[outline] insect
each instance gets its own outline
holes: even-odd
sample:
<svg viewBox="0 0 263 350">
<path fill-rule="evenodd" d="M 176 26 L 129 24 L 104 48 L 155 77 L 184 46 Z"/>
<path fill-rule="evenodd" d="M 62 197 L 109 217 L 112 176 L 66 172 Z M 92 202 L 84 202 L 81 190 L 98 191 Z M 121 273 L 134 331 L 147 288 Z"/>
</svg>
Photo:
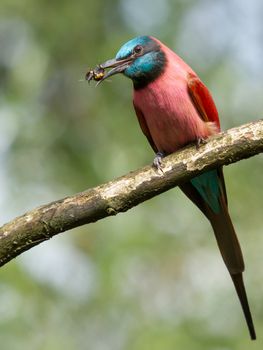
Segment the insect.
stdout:
<svg viewBox="0 0 263 350">
<path fill-rule="evenodd" d="M 89 83 L 92 80 L 99 81 L 103 78 L 105 74 L 105 70 L 98 65 L 97 65 L 94 70 L 90 70 L 86 73 L 85 78 Z"/>
</svg>

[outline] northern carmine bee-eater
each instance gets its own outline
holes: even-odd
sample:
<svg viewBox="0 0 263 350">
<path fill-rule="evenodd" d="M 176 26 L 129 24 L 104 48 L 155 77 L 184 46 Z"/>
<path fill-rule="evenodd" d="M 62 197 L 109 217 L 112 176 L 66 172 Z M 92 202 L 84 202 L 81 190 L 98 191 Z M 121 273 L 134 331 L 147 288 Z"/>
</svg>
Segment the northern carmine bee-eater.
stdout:
<svg viewBox="0 0 263 350">
<path fill-rule="evenodd" d="M 94 71 L 89 71 L 85 79 L 90 80 L 94 79 L 100 82 L 118 73 L 122 73 L 133 81 L 133 102 L 140 126 L 155 153 L 154 164 L 157 168 L 161 167 L 162 157 L 176 151 L 190 143 L 194 143 L 198 145 L 209 136 L 219 132 L 220 128 L 219 118 L 216 106 L 209 91 L 194 71 L 177 55 L 170 49 L 154 37 L 148 36 L 140 36 L 129 41 L 121 47 L 115 58 L 99 65 Z M 243 281 L 244 262 L 241 250 L 228 210 L 227 197 L 222 167 L 208 171 L 192 179 L 188 182 L 180 185 L 181 189 L 202 212 L 211 223 L 221 254 L 232 279 L 245 316 L 251 339 L 257 339 Z M 107 73 L 103 70 L 111 68 Z"/>
</svg>

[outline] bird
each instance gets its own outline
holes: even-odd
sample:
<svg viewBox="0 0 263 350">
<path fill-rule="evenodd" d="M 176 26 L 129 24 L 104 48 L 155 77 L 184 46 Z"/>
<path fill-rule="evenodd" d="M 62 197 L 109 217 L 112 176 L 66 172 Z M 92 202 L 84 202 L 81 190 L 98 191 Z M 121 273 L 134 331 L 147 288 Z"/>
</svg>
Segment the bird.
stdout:
<svg viewBox="0 0 263 350">
<path fill-rule="evenodd" d="M 172 50 L 153 36 L 144 35 L 132 39 L 122 45 L 114 58 L 106 61 L 98 66 L 103 72 L 99 79 L 99 83 L 114 75 L 121 73 L 133 81 L 133 103 L 140 127 L 148 140 L 155 154 L 153 165 L 161 169 L 163 157 L 177 151 L 190 143 L 195 143 L 197 148 L 211 136 L 220 132 L 220 124 L 218 111 L 211 94 L 206 86 L 190 66 Z M 210 222 L 221 254 L 232 280 L 241 305 L 250 335 L 252 340 L 257 339 L 243 279 L 243 273 L 245 268 L 241 248 L 229 214 L 227 195 L 222 166 L 220 166 L 195 177 L 179 186 L 184 193 L 201 211 Z"/>
</svg>

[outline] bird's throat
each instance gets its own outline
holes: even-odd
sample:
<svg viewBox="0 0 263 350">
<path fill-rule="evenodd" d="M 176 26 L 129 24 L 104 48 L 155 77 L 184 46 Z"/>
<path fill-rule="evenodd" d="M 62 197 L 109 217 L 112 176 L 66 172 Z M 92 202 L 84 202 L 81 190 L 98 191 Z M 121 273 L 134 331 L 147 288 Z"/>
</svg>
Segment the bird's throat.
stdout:
<svg viewBox="0 0 263 350">
<path fill-rule="evenodd" d="M 145 87 L 150 83 L 154 81 L 162 75 L 165 69 L 166 65 L 166 57 L 164 52 L 160 50 L 156 54 L 154 64 L 153 64 L 151 69 L 144 73 L 143 72 L 143 71 L 138 75 L 132 77 L 133 82 L 134 86 L 134 89 L 137 90 L 141 89 Z"/>
</svg>

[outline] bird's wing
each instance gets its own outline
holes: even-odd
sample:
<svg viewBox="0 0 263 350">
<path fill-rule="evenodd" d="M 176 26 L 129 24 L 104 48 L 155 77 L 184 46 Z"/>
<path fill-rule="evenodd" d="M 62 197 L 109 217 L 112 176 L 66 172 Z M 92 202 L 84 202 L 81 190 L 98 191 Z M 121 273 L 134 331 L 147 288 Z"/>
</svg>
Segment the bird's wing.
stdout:
<svg viewBox="0 0 263 350">
<path fill-rule="evenodd" d="M 158 151 L 156 146 L 155 145 L 151 135 L 147 124 L 144 116 L 141 110 L 136 106 L 134 102 L 133 103 L 134 107 L 139 123 L 144 135 L 145 135 L 153 150 L 157 153 Z"/>
<path fill-rule="evenodd" d="M 180 186 L 183 191 L 199 208 L 207 217 L 210 221 L 213 227 L 216 239 L 223 258 L 231 276 L 241 303 L 250 333 L 252 339 L 256 338 L 253 322 L 242 277 L 242 273 L 244 270 L 244 264 L 241 249 L 230 217 L 228 212 L 227 203 L 227 198 L 222 167 L 219 167 L 218 169 L 207 172 L 199 176 Z M 206 122 L 210 122 L 215 123 L 219 132 L 220 128 L 218 113 L 210 92 L 197 76 L 190 72 L 187 83 L 189 95 L 200 117 Z M 218 201 L 216 204 L 215 195 Z M 215 205 L 218 203 L 219 208 Z"/>
<path fill-rule="evenodd" d="M 207 88 L 198 77 L 191 73 L 189 73 L 187 82 L 188 86 L 188 91 L 193 103 L 201 118 L 206 122 L 211 122 L 215 123 L 220 132 L 220 124 L 218 112 L 212 97 L 208 89 Z M 227 205 L 227 196 L 222 168 L 218 168 L 218 176 L 222 185 L 222 188 L 225 199 Z"/>
<path fill-rule="evenodd" d="M 220 125 L 219 118 L 216 106 L 210 93 L 206 86 L 202 82 L 198 77 L 191 73 L 189 73 L 187 83 L 188 87 L 188 91 L 193 103 L 199 114 L 202 119 L 206 122 L 211 122 L 215 123 L 218 128 L 218 132 L 220 129 Z"/>
</svg>

